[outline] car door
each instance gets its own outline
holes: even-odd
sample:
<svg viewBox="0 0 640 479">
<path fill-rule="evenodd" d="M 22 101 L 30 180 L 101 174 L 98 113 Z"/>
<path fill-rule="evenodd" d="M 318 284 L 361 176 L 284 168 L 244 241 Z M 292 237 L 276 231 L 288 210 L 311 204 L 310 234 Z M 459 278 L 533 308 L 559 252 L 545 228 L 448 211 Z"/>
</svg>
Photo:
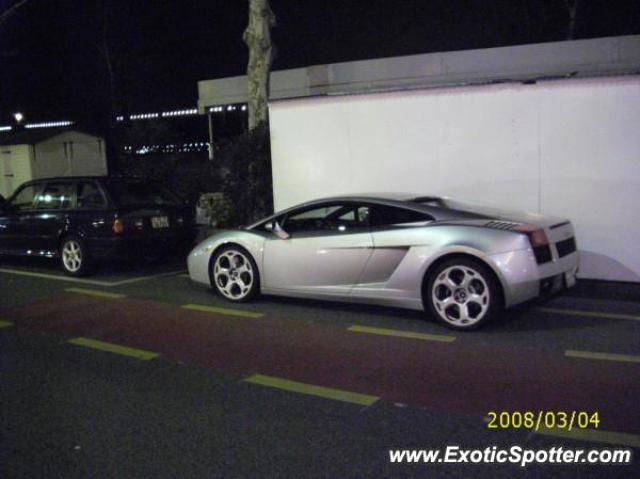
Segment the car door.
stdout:
<svg viewBox="0 0 640 479">
<path fill-rule="evenodd" d="M 394 206 L 379 204 L 371 204 L 369 210 L 369 222 L 373 243 L 373 251 L 365 270 L 361 277 L 359 287 L 368 288 L 360 292 L 365 293 L 374 289 L 390 289 L 389 281 L 394 273 L 398 272 L 398 267 L 413 247 L 419 247 L 428 246 L 428 240 L 424 227 L 435 219 L 425 212 Z M 414 261 L 424 261 L 423 255 L 419 250 L 415 250 L 416 257 Z M 391 290 L 388 294 L 394 294 Z"/>
<path fill-rule="evenodd" d="M 24 214 L 21 220 L 26 230 L 26 240 L 34 254 L 52 256 L 57 252 L 60 235 L 64 227 L 67 214 L 75 207 L 76 199 L 76 187 L 74 182 L 70 180 L 65 180 L 47 182 L 42 190 L 37 196 L 34 209 Z"/>
<path fill-rule="evenodd" d="M 373 243 L 365 218 L 358 215 L 360 205 L 345 203 L 326 203 L 292 211 L 281 219 L 281 227 L 291 236 L 286 239 L 281 239 L 274 235 L 269 235 L 264 242 L 263 269 L 263 287 L 267 289 L 321 296 L 326 295 L 347 295 L 360 276 L 370 256 Z"/>
<path fill-rule="evenodd" d="M 9 200 L 5 203 L 0 211 L 0 251 L 9 254 L 30 254 L 31 248 L 28 237 L 28 231 L 25 220 L 35 208 L 35 203 L 38 195 L 42 188 L 42 184 L 28 184 L 19 188 Z"/>
</svg>

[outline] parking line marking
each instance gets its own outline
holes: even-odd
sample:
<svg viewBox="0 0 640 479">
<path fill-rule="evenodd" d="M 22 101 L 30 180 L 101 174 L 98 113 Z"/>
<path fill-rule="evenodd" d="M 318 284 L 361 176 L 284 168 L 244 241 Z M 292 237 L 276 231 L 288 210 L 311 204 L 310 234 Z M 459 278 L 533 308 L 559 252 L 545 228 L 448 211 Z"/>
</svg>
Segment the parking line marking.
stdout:
<svg viewBox="0 0 640 479">
<path fill-rule="evenodd" d="M 628 355 L 609 353 L 595 352 L 575 350 L 565 350 L 565 356 L 568 357 L 581 358 L 586 359 L 605 360 L 609 361 L 630 362 L 640 363 L 640 356 Z"/>
<path fill-rule="evenodd" d="M 165 277 L 174 276 L 178 276 L 184 273 L 186 270 L 179 270 L 170 272 L 144 276 L 109 283 L 109 286 L 117 286 L 139 282 L 144 281 L 151 279 Z"/>
<path fill-rule="evenodd" d="M 244 379 L 243 381 L 264 386 L 310 395 L 341 401 L 367 406 L 370 406 L 380 399 L 378 397 L 326 387 L 313 385 L 265 375 L 256 374 Z"/>
<path fill-rule="evenodd" d="M 0 329 L 4 328 L 8 328 L 13 326 L 13 323 L 8 321 L 0 320 Z"/>
<path fill-rule="evenodd" d="M 182 308 L 203 312 L 214 313 L 226 315 L 237 316 L 245 317 L 255 319 L 259 319 L 265 315 L 262 313 L 258 313 L 254 312 L 231 309 L 209 306 L 197 304 L 187 304 L 182 306 Z"/>
<path fill-rule="evenodd" d="M 157 278 L 169 276 L 176 276 L 181 274 L 186 270 L 181 270 L 139 277 L 117 281 L 105 281 L 71 277 L 62 275 L 51 274 L 17 270 L 5 268 L 0 268 L 0 273 L 5 273 L 31 277 L 78 283 L 107 287 L 113 287 L 147 280 Z"/>
<path fill-rule="evenodd" d="M 640 435 L 636 435 L 628 433 L 590 429 L 572 429 L 571 431 L 556 428 L 550 429 L 544 428 L 534 433 L 536 434 L 571 439 L 596 442 L 640 448 Z"/>
<path fill-rule="evenodd" d="M 574 310 L 555 308 L 536 308 L 538 311 L 576 316 L 582 316 L 599 318 L 612 319 L 632 320 L 636 321 L 640 321 L 640 316 L 634 315 L 613 313 L 597 312 L 582 310 Z"/>
<path fill-rule="evenodd" d="M 352 332 L 373 334 L 380 335 L 391 336 L 414 339 L 443 342 L 451 342 L 455 340 L 455 336 L 421 333 L 389 329 L 355 325 L 348 328 L 348 330 Z"/>
<path fill-rule="evenodd" d="M 49 279 L 60 281 L 64 281 L 71 282 L 88 284 L 100 286 L 113 286 L 113 284 L 108 282 L 96 280 L 85 279 L 59 275 L 40 273 L 25 271 L 16 270 L 4 268 L 0 268 L 0 273 L 5 273 L 38 278 Z"/>
<path fill-rule="evenodd" d="M 151 360 L 156 358 L 160 355 L 157 353 L 118 345 L 87 338 L 80 337 L 69 340 L 68 342 L 75 345 L 86 347 L 99 350 L 132 357 L 143 360 Z"/>
<path fill-rule="evenodd" d="M 66 288 L 65 291 L 74 293 L 87 295 L 105 298 L 112 299 L 118 299 L 126 297 L 124 294 L 112 293 L 101 291 L 87 289 L 81 288 Z"/>
</svg>

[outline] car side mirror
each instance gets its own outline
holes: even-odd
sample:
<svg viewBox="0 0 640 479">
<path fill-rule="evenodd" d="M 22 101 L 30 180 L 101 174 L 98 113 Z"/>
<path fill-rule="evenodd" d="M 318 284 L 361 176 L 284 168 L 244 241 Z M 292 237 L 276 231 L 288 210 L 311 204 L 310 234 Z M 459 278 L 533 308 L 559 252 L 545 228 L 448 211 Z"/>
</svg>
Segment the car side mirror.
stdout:
<svg viewBox="0 0 640 479">
<path fill-rule="evenodd" d="M 290 238 L 290 235 L 281 227 L 277 221 L 273 221 L 275 222 L 270 222 L 264 225 L 265 230 L 269 231 L 276 235 L 278 238 L 282 239 L 286 239 Z"/>
</svg>

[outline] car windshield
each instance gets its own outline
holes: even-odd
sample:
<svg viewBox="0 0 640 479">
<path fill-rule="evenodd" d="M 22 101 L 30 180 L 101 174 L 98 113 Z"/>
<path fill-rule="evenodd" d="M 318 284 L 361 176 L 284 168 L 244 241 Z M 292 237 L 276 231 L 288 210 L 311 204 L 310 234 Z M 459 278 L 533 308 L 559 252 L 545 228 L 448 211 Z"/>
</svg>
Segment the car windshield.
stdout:
<svg viewBox="0 0 640 479">
<path fill-rule="evenodd" d="M 161 185 L 157 183 L 134 180 L 112 180 L 108 182 L 109 190 L 115 202 L 120 206 L 139 205 L 178 205 L 182 203 L 181 199 L 177 195 Z"/>
</svg>

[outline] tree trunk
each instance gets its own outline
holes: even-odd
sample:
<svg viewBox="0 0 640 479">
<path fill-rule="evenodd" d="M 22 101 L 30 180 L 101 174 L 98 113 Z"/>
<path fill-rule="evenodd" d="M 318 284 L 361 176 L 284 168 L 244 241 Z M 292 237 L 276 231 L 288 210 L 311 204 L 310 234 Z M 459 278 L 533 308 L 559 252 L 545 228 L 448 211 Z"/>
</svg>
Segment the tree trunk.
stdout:
<svg viewBox="0 0 640 479">
<path fill-rule="evenodd" d="M 270 30 L 275 23 L 275 16 L 271 10 L 268 0 L 249 0 L 249 23 L 243 35 L 243 39 L 249 50 L 249 58 L 247 70 L 248 84 L 248 98 L 249 130 L 253 130 L 261 124 L 268 123 L 269 73 L 272 61 L 272 46 Z"/>
<path fill-rule="evenodd" d="M 567 31 L 566 39 L 571 41 L 574 37 L 576 24 L 576 19 L 578 4 L 578 0 L 565 0 L 565 4 L 569 17 L 569 23 Z"/>
</svg>

